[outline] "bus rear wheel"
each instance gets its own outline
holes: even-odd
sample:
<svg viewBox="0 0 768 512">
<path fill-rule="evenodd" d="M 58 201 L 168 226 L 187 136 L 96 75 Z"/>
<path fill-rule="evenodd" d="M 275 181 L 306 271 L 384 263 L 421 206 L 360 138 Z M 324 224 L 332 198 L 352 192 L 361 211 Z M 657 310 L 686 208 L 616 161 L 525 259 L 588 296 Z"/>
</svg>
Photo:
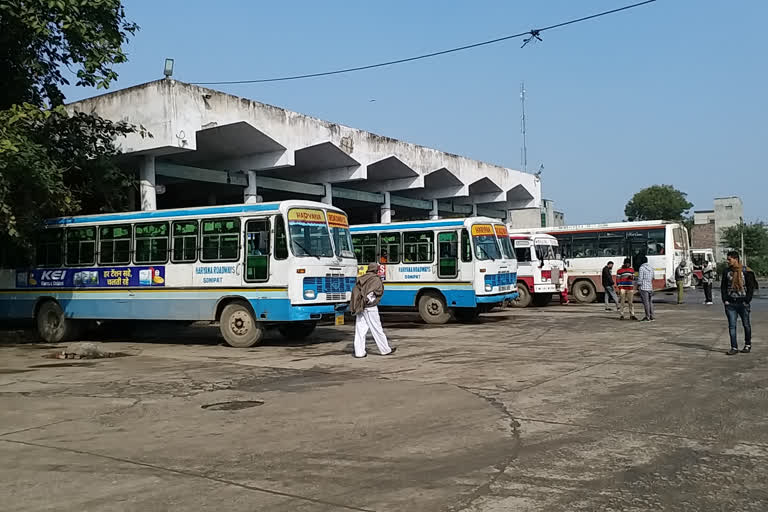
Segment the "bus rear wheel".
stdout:
<svg viewBox="0 0 768 512">
<path fill-rule="evenodd" d="M 524 308 L 529 306 L 531 302 L 531 295 L 526 285 L 520 284 L 518 287 L 518 297 L 511 302 L 512 306 L 516 308 Z"/>
<path fill-rule="evenodd" d="M 282 336 L 288 340 L 295 341 L 301 341 L 308 337 L 315 330 L 316 324 L 315 322 L 298 322 L 294 323 L 279 326 L 278 329 Z"/>
<path fill-rule="evenodd" d="M 419 298 L 418 305 L 418 309 L 421 317 L 427 324 L 445 324 L 450 318 L 450 314 L 448 310 L 444 299 L 440 294 L 433 292 L 426 292 Z"/>
<path fill-rule="evenodd" d="M 595 301 L 597 297 L 596 288 L 592 282 L 585 280 L 581 280 L 574 283 L 573 284 L 572 294 L 577 303 L 591 303 Z"/>
<path fill-rule="evenodd" d="M 474 321 L 478 318 L 480 312 L 479 308 L 455 308 L 453 311 L 454 316 L 457 321 L 461 323 L 470 323 Z"/>
<path fill-rule="evenodd" d="M 44 342 L 51 343 L 57 343 L 70 340 L 77 337 L 80 324 L 75 320 L 66 318 L 62 309 L 58 303 L 50 300 L 43 303 L 39 308 L 36 317 L 36 324 L 38 335 Z"/>
<path fill-rule="evenodd" d="M 552 298 L 552 294 L 548 293 L 541 293 L 533 295 L 533 304 L 538 307 L 542 307 L 547 306 L 551 302 Z"/>
<path fill-rule="evenodd" d="M 226 305 L 222 312 L 220 320 L 220 331 L 227 344 L 236 348 L 248 348 L 256 345 L 260 343 L 264 336 L 264 328 L 260 323 L 256 321 L 250 308 L 243 304 L 239 303 L 234 303 Z"/>
</svg>

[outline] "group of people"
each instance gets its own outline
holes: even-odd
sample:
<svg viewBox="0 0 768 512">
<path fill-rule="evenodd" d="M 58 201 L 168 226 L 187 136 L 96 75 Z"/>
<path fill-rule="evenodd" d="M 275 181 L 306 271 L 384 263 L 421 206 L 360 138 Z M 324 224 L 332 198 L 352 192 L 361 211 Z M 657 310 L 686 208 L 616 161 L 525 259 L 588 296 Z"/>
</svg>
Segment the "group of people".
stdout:
<svg viewBox="0 0 768 512">
<path fill-rule="evenodd" d="M 727 267 L 721 279 L 721 295 L 729 325 L 730 345 L 727 355 L 752 352 L 752 338 L 750 314 L 753 295 L 758 286 L 754 272 L 740 262 L 740 255 L 736 250 L 727 253 Z M 642 321 L 655 321 L 653 299 L 653 278 L 654 272 L 646 257 L 640 257 L 641 262 L 635 283 L 635 270 L 631 265 L 631 258 L 626 258 L 614 277 L 613 272 L 614 263 L 610 261 L 602 270 L 602 284 L 605 290 L 605 309 L 611 311 L 609 300 L 613 300 L 621 319 L 639 320 L 635 315 L 633 302 L 636 285 L 640 294 L 645 315 Z M 707 260 L 702 269 L 702 284 L 704 289 L 706 305 L 713 305 L 712 294 L 713 284 L 716 278 L 716 272 L 713 263 Z M 682 305 L 684 297 L 684 283 L 689 271 L 684 260 L 675 268 L 675 279 L 677 287 L 677 303 Z M 737 339 L 737 322 L 740 318 L 744 329 L 745 345 L 739 350 Z"/>
</svg>

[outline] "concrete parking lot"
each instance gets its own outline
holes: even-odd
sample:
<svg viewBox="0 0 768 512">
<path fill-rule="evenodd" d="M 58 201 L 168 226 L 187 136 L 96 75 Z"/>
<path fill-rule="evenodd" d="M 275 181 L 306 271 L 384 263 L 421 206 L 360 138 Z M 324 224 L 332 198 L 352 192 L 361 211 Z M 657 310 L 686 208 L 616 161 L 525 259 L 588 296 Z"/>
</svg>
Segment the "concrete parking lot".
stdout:
<svg viewBox="0 0 768 512">
<path fill-rule="evenodd" d="M 378 357 L 371 343 L 367 359 L 351 358 L 352 326 L 320 328 L 307 343 L 289 344 L 275 337 L 256 349 L 240 350 L 220 346 L 215 328 L 198 326 L 178 331 L 148 332 L 142 337 L 110 340 L 106 348 L 129 356 L 78 362 L 43 358 L 61 347 L 23 343 L 0 343 L 0 492 L 3 510 L 108 511 L 218 510 L 237 511 L 527 511 L 768 510 L 768 370 L 768 313 L 762 298 L 754 300 L 754 352 L 727 357 L 727 327 L 721 306 L 700 306 L 700 292 L 692 292 L 686 305 L 660 304 L 657 323 L 622 322 L 598 305 L 571 305 L 496 312 L 471 325 L 425 326 L 410 314 L 384 315 L 385 328 L 399 351 L 392 357 Z"/>
</svg>

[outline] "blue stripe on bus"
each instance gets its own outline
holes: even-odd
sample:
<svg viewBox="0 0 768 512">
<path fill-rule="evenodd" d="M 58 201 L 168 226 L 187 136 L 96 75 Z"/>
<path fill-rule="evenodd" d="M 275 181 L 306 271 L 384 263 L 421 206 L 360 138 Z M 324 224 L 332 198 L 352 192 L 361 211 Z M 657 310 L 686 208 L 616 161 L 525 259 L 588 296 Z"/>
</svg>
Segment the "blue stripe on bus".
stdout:
<svg viewBox="0 0 768 512">
<path fill-rule="evenodd" d="M 272 211 L 279 211 L 279 203 L 261 203 L 259 204 L 239 205 L 204 207 L 192 209 L 176 210 L 160 210 L 140 212 L 132 212 L 85 216 L 81 217 L 68 217 L 48 219 L 44 222 L 48 225 L 58 225 L 105 222 L 125 220 L 123 221 L 142 220 L 160 218 L 175 218 L 233 213 L 238 213 Z"/>
<path fill-rule="evenodd" d="M 419 288 L 409 289 L 395 289 L 387 288 L 379 304 L 383 307 L 416 307 L 416 298 L 420 290 Z M 448 307 L 476 307 L 476 297 L 473 289 L 469 288 L 467 289 L 446 289 L 438 290 L 445 298 Z"/>
<path fill-rule="evenodd" d="M 365 226 L 350 226 L 350 232 L 361 232 L 396 231 L 404 229 L 420 229 L 446 227 L 455 227 L 464 226 L 464 220 L 458 221 L 443 221 L 423 222 L 384 224 Z"/>
</svg>

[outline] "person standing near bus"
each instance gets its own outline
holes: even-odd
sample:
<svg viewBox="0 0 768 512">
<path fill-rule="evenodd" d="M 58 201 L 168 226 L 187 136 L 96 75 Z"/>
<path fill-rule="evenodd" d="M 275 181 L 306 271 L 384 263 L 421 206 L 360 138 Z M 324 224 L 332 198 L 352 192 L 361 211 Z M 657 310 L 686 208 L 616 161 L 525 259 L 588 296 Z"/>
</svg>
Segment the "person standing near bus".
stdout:
<svg viewBox="0 0 768 512">
<path fill-rule="evenodd" d="M 683 304 L 684 292 L 684 282 L 687 275 L 687 268 L 686 261 L 683 259 L 675 270 L 675 279 L 677 290 L 677 304 Z"/>
<path fill-rule="evenodd" d="M 602 284 L 605 290 L 604 298 L 606 311 L 610 311 L 609 302 L 609 298 L 612 299 L 616 306 L 616 310 L 620 311 L 619 301 L 614 288 L 614 281 L 612 271 L 614 265 L 614 261 L 609 261 L 606 266 L 602 270 Z"/>
<path fill-rule="evenodd" d="M 625 308 L 631 320 L 637 320 L 634 311 L 634 305 L 633 301 L 634 295 L 634 278 L 635 280 L 634 270 L 631 265 L 631 260 L 626 257 L 621 268 L 617 271 L 617 283 L 620 294 L 620 317 L 621 321 L 625 318 L 624 314 Z"/>
<path fill-rule="evenodd" d="M 367 272 L 358 278 L 352 292 L 350 310 L 356 317 L 354 346 L 355 358 L 361 358 L 366 357 L 366 339 L 369 329 L 381 355 L 389 355 L 394 353 L 397 348 L 391 348 L 382 327 L 378 310 L 378 305 L 384 292 L 384 288 L 382 280 L 378 274 L 379 264 L 375 262 L 368 263 Z"/>
<path fill-rule="evenodd" d="M 712 293 L 713 283 L 715 279 L 715 269 L 713 263 L 707 259 L 704 263 L 702 267 L 702 285 L 704 290 L 705 296 L 705 305 L 713 305 Z"/>
<path fill-rule="evenodd" d="M 745 344 L 741 352 L 746 353 L 751 352 L 752 345 L 751 343 L 752 337 L 750 316 L 751 310 L 751 302 L 757 283 L 754 272 L 741 264 L 739 253 L 731 250 L 727 255 L 728 269 L 723 272 L 721 284 L 721 297 L 724 304 L 729 326 L 730 343 L 731 347 L 726 355 L 733 355 L 738 353 L 737 334 L 737 317 L 741 318 L 744 330 Z"/>
<path fill-rule="evenodd" d="M 645 316 L 642 321 L 655 321 L 653 302 L 653 284 L 654 270 L 648 262 L 647 257 L 643 257 L 642 263 L 639 269 L 638 284 L 638 288 L 644 308 Z"/>
</svg>

